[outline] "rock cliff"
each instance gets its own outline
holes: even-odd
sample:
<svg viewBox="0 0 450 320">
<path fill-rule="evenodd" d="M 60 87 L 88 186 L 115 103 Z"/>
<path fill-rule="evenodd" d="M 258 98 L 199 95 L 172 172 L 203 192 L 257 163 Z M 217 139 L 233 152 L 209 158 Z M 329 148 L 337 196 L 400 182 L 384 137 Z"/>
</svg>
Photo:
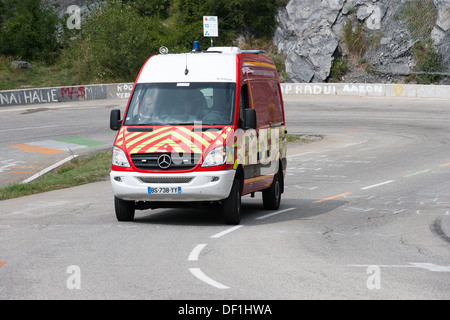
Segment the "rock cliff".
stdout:
<svg viewBox="0 0 450 320">
<path fill-rule="evenodd" d="M 279 24 L 274 36 L 274 43 L 286 58 L 285 64 L 289 82 L 324 82 L 330 80 L 333 66 L 338 58 L 345 59 L 346 74 L 339 76 L 345 79 L 332 79 L 337 81 L 388 82 L 399 76 L 408 76 L 411 72 L 436 71 L 432 69 L 420 70 L 422 66 L 418 66 L 417 44 L 423 43 L 422 50 L 435 50 L 439 53 L 441 67 L 439 73 L 450 73 L 450 0 L 298 0 L 290 0 L 286 7 L 279 10 L 277 17 Z M 443 81 L 449 81 L 445 76 Z"/>
</svg>

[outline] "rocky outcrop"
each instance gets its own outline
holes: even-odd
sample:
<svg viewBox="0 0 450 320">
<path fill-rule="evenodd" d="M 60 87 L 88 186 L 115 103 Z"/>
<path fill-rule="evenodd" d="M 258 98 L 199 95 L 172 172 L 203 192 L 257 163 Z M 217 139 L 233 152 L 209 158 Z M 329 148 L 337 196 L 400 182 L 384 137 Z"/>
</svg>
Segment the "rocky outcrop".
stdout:
<svg viewBox="0 0 450 320">
<path fill-rule="evenodd" d="M 55 7 L 55 11 L 61 16 L 65 14 L 71 14 L 71 12 L 68 12 L 68 8 L 75 5 L 79 7 L 81 11 L 81 12 L 85 12 L 88 8 L 90 6 L 91 6 L 96 3 L 102 1 L 100 0 L 45 0 L 50 3 Z"/>
<path fill-rule="evenodd" d="M 438 18 L 435 26 L 432 31 L 431 36 L 434 42 L 439 48 L 442 54 L 444 59 L 443 63 L 448 66 L 450 65 L 450 0 L 434 0 L 434 3 L 437 9 L 438 13 Z"/>
<path fill-rule="evenodd" d="M 275 33 L 274 42 L 280 51 L 285 53 L 287 57 L 285 62 L 287 75 L 295 82 L 320 82 L 325 80 L 329 76 L 330 70 L 333 60 L 333 55 L 337 48 L 339 43 L 338 39 L 332 28 L 343 7 L 344 0 L 330 0 L 322 1 L 319 8 L 316 0 L 291 0 L 285 8 L 281 8 L 277 18 L 279 25 Z"/>
<path fill-rule="evenodd" d="M 11 64 L 12 67 L 16 69 L 31 69 L 32 67 L 31 63 L 24 61 L 12 61 Z"/>
<path fill-rule="evenodd" d="M 354 65 L 353 71 L 357 70 L 359 65 L 364 64 L 364 69 L 353 77 L 368 77 L 367 72 L 369 68 L 378 74 L 390 77 L 410 74 L 416 63 L 411 52 L 413 45 L 419 41 L 412 36 L 406 23 L 400 13 L 401 7 L 405 1 L 391 0 L 290 0 L 286 7 L 279 10 L 277 17 L 279 24 L 274 37 L 274 43 L 286 57 L 285 64 L 289 82 L 323 82 L 329 80 L 331 68 L 336 57 L 350 53 L 349 45 L 344 38 L 344 30 L 346 23 L 353 22 L 354 26 L 360 24 L 367 40 L 368 47 L 363 56 L 354 58 L 359 61 L 348 61 Z M 447 66 L 450 73 L 450 0 L 432 0 L 437 12 L 437 17 L 434 28 L 430 35 L 435 47 L 439 50 L 443 58 L 443 65 Z M 370 76 L 375 77 L 373 72 Z"/>
</svg>

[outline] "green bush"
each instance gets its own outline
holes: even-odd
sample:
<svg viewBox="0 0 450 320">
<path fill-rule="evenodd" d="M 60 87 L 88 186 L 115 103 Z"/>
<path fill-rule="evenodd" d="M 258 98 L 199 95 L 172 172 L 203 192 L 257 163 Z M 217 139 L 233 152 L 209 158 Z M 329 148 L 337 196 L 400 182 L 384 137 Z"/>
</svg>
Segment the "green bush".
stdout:
<svg viewBox="0 0 450 320">
<path fill-rule="evenodd" d="M 343 56 L 339 56 L 341 57 L 336 57 L 331 68 L 330 74 L 332 78 L 333 79 L 337 81 L 341 80 L 343 76 L 347 73 L 348 69 L 348 65 L 347 62 Z"/>
<path fill-rule="evenodd" d="M 170 9 L 172 4 L 172 0 L 123 0 L 124 3 L 129 4 L 134 6 L 140 15 L 160 18 L 168 18 L 170 14 Z"/>
<path fill-rule="evenodd" d="M 413 48 L 413 55 L 416 61 L 416 65 L 415 70 L 424 73 L 417 75 L 416 79 L 418 83 L 425 84 L 431 84 L 439 80 L 443 77 L 437 73 L 441 72 L 442 64 L 442 56 L 439 51 L 433 48 L 432 42 L 430 39 L 428 42 L 415 44 Z"/>
<path fill-rule="evenodd" d="M 0 2 L 0 54 L 31 60 L 41 60 L 49 62 L 53 62 L 57 51 L 61 46 L 59 39 L 59 27 L 61 24 L 61 20 L 48 2 L 41 0 L 5 0 Z"/>
<path fill-rule="evenodd" d="M 245 1 L 239 0 L 206 0 L 202 1 L 192 0 L 173 0 L 173 15 L 176 19 L 176 24 L 180 30 L 184 28 L 186 32 L 183 37 L 190 43 L 195 40 L 203 39 L 203 31 L 201 23 L 203 16 L 218 16 L 219 30 L 219 37 L 214 40 L 215 45 L 233 45 L 233 43 L 240 34 L 252 35 L 258 37 L 271 36 L 276 26 L 276 20 L 275 18 L 277 10 L 280 6 L 286 5 L 288 1 L 284 0 L 249 0 Z"/>
<path fill-rule="evenodd" d="M 119 0 L 110 0 L 94 7 L 87 14 L 82 24 L 80 36 L 73 43 L 70 50 L 65 53 L 65 61 L 78 66 L 80 81 L 133 81 L 145 61 L 153 54 L 157 53 L 159 48 L 164 42 L 162 38 L 167 32 L 157 20 L 140 15 L 136 8 Z"/>
<path fill-rule="evenodd" d="M 156 0 L 152 1 L 108 0 L 90 9 L 83 19 L 81 33 L 64 55 L 63 61 L 68 66 L 76 66 L 80 83 L 91 82 L 120 81 L 134 81 L 143 63 L 152 55 L 158 53 L 160 46 L 167 46 L 170 52 L 177 53 L 191 50 L 193 41 L 200 40 L 204 49 L 208 48 L 210 39 L 203 38 L 203 25 L 202 20 L 204 15 L 215 15 L 219 17 L 219 37 L 214 39 L 214 45 L 232 46 L 241 32 L 252 32 L 257 35 L 271 33 L 275 26 L 275 13 L 281 2 L 269 0 L 252 0 L 245 2 L 241 0 L 206 0 L 200 2 L 196 0 Z"/>
</svg>

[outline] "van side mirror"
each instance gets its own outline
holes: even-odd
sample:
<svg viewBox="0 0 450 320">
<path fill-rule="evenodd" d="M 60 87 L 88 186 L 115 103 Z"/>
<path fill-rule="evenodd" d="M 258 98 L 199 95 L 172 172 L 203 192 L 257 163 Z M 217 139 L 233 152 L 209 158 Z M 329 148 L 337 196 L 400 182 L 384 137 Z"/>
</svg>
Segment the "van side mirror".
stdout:
<svg viewBox="0 0 450 320">
<path fill-rule="evenodd" d="M 121 113 L 119 109 L 113 109 L 112 111 L 111 109 L 110 120 L 110 129 L 114 131 L 116 131 L 120 129 L 122 122 L 120 118 L 121 118 Z"/>
<path fill-rule="evenodd" d="M 245 109 L 244 112 L 244 129 L 256 129 L 257 122 L 256 119 L 256 113 L 255 109 Z"/>
</svg>

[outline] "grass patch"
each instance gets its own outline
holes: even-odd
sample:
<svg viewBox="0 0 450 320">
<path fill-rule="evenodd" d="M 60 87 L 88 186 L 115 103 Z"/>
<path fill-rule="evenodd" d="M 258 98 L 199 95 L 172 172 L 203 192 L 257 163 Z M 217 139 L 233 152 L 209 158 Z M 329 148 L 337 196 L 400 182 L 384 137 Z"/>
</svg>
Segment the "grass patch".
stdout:
<svg viewBox="0 0 450 320">
<path fill-rule="evenodd" d="M 431 33 L 438 16 L 438 12 L 432 0 L 409 0 L 404 2 L 398 13 L 398 18 L 405 20 L 408 29 L 413 39 L 418 41 L 412 48 L 411 51 L 416 63 L 414 70 L 422 74 L 412 74 L 406 78 L 407 83 L 414 80 L 418 83 L 423 84 L 431 84 L 438 81 L 442 78 L 438 73 L 442 71 L 442 62 L 443 58 L 439 51 L 434 48 L 433 40 L 431 38 Z"/>
<path fill-rule="evenodd" d="M 344 39 L 348 48 L 351 53 L 355 54 L 359 57 L 363 57 L 369 45 L 368 40 L 365 34 L 364 27 L 363 23 L 359 22 L 354 29 L 353 24 L 351 20 L 347 20 L 344 27 Z"/>
<path fill-rule="evenodd" d="M 423 40 L 429 38 L 432 30 L 436 22 L 438 13 L 436 8 L 434 5 L 433 0 L 408 0 L 403 3 L 401 8 L 398 14 L 400 18 L 405 20 L 408 28 L 414 40 Z"/>
<path fill-rule="evenodd" d="M 12 58 L 3 56 L 0 56 L 0 90 L 10 90 L 30 87 L 34 88 L 79 85 L 77 82 L 75 69 L 65 68 L 63 64 L 59 63 L 53 65 L 49 65 L 43 62 L 36 61 L 36 62 L 31 61 L 32 67 L 31 69 L 17 69 L 11 66 Z"/>
<path fill-rule="evenodd" d="M 334 79 L 338 81 L 342 80 L 342 77 L 346 74 L 349 69 L 348 64 L 345 58 L 346 57 L 341 56 L 340 57 L 336 57 L 332 65 L 330 72 L 332 79 Z"/>
<path fill-rule="evenodd" d="M 111 169 L 111 152 L 105 152 L 84 158 L 76 158 L 60 167 L 54 171 L 44 175 L 33 181 L 26 184 L 11 184 L 0 190 L 0 200 L 6 200 L 54 190 L 73 187 L 85 184 L 103 180 L 107 178 Z"/>
<path fill-rule="evenodd" d="M 286 142 L 289 143 L 296 142 L 300 142 L 301 140 L 302 139 L 298 136 L 292 135 L 286 135 Z"/>
<path fill-rule="evenodd" d="M 286 139 L 287 143 L 292 143 L 297 142 L 304 143 L 304 144 L 322 140 L 322 138 L 323 137 L 314 135 L 315 136 L 307 135 L 294 135 L 288 134 L 287 136 L 286 134 Z"/>
<path fill-rule="evenodd" d="M 430 39 L 427 43 L 416 43 L 412 49 L 413 55 L 416 61 L 416 65 L 415 70 L 420 72 L 424 72 L 424 74 L 412 75 L 409 77 L 415 79 L 419 83 L 428 85 L 440 80 L 443 77 L 435 73 L 441 72 L 442 66 L 442 56 L 439 51 L 433 48 L 432 42 Z"/>
</svg>

